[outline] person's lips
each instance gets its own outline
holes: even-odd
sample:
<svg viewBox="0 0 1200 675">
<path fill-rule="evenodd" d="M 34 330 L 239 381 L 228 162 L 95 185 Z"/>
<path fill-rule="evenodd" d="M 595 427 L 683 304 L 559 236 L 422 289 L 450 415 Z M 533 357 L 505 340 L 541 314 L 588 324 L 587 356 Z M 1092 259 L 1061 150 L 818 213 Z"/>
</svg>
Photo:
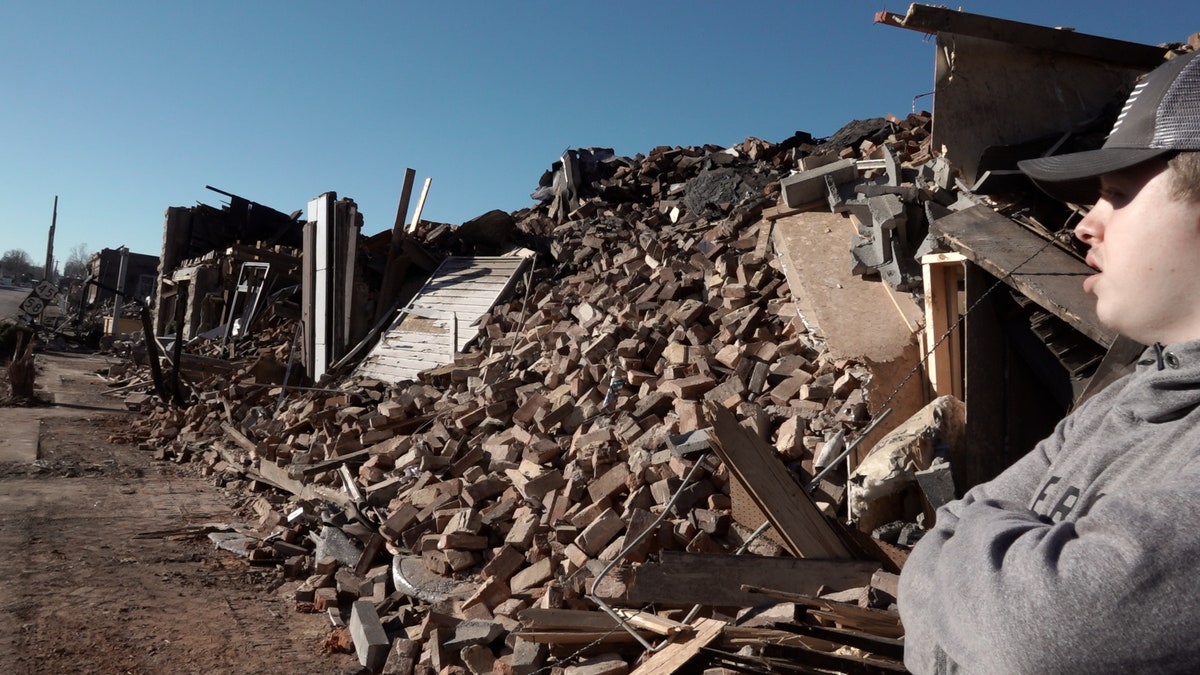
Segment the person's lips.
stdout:
<svg viewBox="0 0 1200 675">
<path fill-rule="evenodd" d="M 1097 271 L 1096 274 L 1090 275 L 1083 280 L 1083 290 L 1087 293 L 1092 293 L 1095 285 L 1102 272 L 1101 267 L 1093 255 L 1090 252 L 1086 257 L 1086 264 Z"/>
</svg>

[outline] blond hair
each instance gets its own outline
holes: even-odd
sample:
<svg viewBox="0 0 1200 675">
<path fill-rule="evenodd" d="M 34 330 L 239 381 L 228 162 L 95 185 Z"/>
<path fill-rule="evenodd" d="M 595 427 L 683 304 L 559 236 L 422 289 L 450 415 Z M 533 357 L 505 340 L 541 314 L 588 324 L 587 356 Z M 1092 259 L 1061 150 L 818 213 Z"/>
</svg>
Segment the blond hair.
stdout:
<svg viewBox="0 0 1200 675">
<path fill-rule="evenodd" d="M 1174 196 L 1184 201 L 1200 201 L 1200 151 L 1182 151 L 1172 156 L 1168 163 L 1173 172 L 1172 179 L 1172 187 Z"/>
</svg>

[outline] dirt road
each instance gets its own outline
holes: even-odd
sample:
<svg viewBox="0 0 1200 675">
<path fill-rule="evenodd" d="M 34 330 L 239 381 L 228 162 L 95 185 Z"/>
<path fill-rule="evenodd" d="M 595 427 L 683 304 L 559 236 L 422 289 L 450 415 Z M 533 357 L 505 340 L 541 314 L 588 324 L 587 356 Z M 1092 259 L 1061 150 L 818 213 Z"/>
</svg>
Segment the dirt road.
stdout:
<svg viewBox="0 0 1200 675">
<path fill-rule="evenodd" d="M 196 466 L 153 461 L 149 452 L 105 442 L 111 430 L 124 424 L 127 415 L 116 400 L 100 394 L 106 388 L 94 372 L 108 364 L 100 356 L 38 355 L 40 395 L 57 403 L 40 408 L 0 408 L 0 437 L 9 440 L 34 433 L 34 444 L 10 443 L 0 462 L 0 557 L 7 565 L 0 579 L 0 673 L 357 673 L 357 659 L 347 654 L 323 654 L 322 645 L 331 630 L 323 616 L 298 613 L 287 592 L 295 586 L 270 567 L 254 567 L 233 554 L 219 550 L 195 530 L 204 523 L 245 521 L 236 511 L 238 495 L 227 495 L 197 475 Z"/>
</svg>

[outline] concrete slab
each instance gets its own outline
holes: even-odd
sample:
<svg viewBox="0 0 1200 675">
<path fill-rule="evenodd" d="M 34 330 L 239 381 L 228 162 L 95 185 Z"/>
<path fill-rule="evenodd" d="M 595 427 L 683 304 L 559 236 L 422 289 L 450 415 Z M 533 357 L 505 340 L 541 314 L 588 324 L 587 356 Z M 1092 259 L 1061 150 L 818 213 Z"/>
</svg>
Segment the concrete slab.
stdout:
<svg viewBox="0 0 1200 675">
<path fill-rule="evenodd" d="M 0 463 L 7 462 L 31 463 L 38 460 L 43 421 L 51 430 L 59 418 L 75 418 L 88 415 L 91 411 L 130 414 L 124 407 L 120 399 L 102 396 L 88 388 L 93 385 L 97 370 L 108 365 L 112 359 L 96 355 L 47 352 L 35 354 L 36 368 L 35 391 L 40 398 L 54 404 L 29 407 L 0 407 Z"/>
<path fill-rule="evenodd" d="M 851 244 L 856 229 L 852 220 L 842 215 L 826 212 L 805 212 L 775 220 L 772 238 L 791 291 L 806 318 L 818 328 L 833 356 L 860 361 L 873 374 L 865 389 L 871 411 L 877 413 L 882 403 L 920 363 L 918 328 L 913 320 L 920 310 L 909 299 L 912 309 L 902 313 L 904 298 L 897 302 L 884 283 L 864 280 L 852 274 Z M 922 371 L 910 378 L 889 404 L 894 413 L 858 447 L 853 463 L 857 464 L 879 438 L 920 410 L 926 401 L 927 378 Z"/>
<path fill-rule="evenodd" d="M 0 435 L 0 463 L 32 463 L 38 459 L 38 449 L 40 433 L 40 419 L 29 415 L 28 409 L 20 409 L 25 414 L 0 414 L 0 424 L 4 429 L 4 433 Z"/>
</svg>

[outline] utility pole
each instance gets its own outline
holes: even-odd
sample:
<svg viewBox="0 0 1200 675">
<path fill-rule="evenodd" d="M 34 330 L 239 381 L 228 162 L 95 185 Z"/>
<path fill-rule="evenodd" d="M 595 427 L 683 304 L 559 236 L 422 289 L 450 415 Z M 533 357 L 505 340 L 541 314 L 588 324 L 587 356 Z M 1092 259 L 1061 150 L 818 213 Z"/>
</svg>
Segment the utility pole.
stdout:
<svg viewBox="0 0 1200 675">
<path fill-rule="evenodd" d="M 119 324 L 122 314 L 122 305 L 125 301 L 127 268 L 129 256 L 129 251 L 128 247 L 123 245 L 117 249 L 120 255 L 119 269 L 113 308 L 112 315 L 112 329 L 111 334 L 115 335 L 120 333 Z"/>
<path fill-rule="evenodd" d="M 52 220 L 49 232 L 43 279 L 48 281 L 52 281 L 53 271 L 53 262 L 54 264 L 53 252 L 57 215 L 57 207 L 58 197 L 56 194 L 54 201 Z"/>
</svg>

